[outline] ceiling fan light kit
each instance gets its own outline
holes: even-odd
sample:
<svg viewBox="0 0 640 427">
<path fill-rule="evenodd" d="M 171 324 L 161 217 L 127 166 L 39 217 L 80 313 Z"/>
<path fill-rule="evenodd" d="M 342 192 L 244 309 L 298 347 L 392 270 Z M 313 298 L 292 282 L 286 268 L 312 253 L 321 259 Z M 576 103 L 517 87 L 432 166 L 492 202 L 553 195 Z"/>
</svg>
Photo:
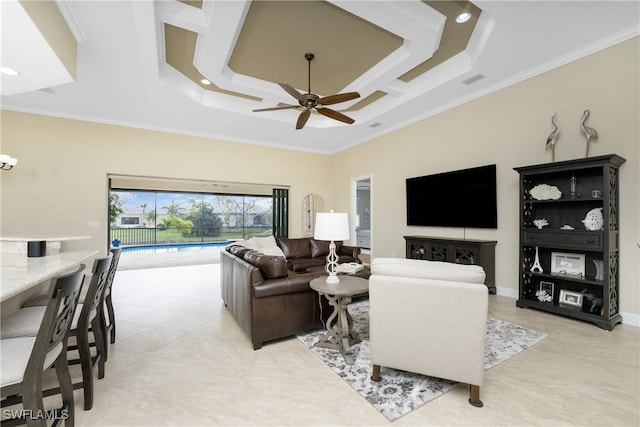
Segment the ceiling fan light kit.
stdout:
<svg viewBox="0 0 640 427">
<path fill-rule="evenodd" d="M 313 53 L 306 53 L 305 58 L 308 62 L 308 90 L 306 94 L 302 94 L 290 85 L 286 83 L 278 83 L 284 90 L 297 100 L 299 105 L 290 105 L 253 110 L 254 112 L 271 111 L 275 110 L 304 108 L 298 118 L 296 125 L 296 129 L 302 129 L 310 117 L 311 109 L 329 118 L 349 124 L 355 123 L 353 119 L 335 110 L 326 107 L 326 105 L 331 105 L 355 99 L 360 97 L 359 92 L 349 92 L 322 97 L 311 92 L 311 62 L 315 56 Z"/>
</svg>

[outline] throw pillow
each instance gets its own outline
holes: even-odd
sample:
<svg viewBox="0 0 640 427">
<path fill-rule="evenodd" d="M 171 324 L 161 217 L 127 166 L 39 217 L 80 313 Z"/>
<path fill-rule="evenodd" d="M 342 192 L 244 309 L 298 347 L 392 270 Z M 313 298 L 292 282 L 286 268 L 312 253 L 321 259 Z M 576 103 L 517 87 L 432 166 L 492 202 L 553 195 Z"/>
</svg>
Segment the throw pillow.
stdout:
<svg viewBox="0 0 640 427">
<path fill-rule="evenodd" d="M 255 249 L 266 255 L 279 256 L 284 257 L 285 256 L 283 252 L 277 245 L 275 238 L 272 236 L 267 236 L 263 237 L 254 237 L 250 239 L 257 245 L 259 249 Z"/>
<path fill-rule="evenodd" d="M 329 255 L 329 247 L 330 241 L 310 239 L 311 255 L 314 258 L 325 256 Z"/>
<path fill-rule="evenodd" d="M 282 250 L 284 254 L 286 259 L 301 258 L 307 258 L 311 257 L 311 253 L 310 249 L 309 238 L 287 238 L 278 240 L 278 245 Z"/>
<path fill-rule="evenodd" d="M 311 238 L 310 241 L 311 253 L 311 257 L 315 258 L 329 255 L 329 249 L 330 241 L 318 240 Z M 340 254 L 340 249 L 343 245 L 343 241 L 335 241 L 336 249 L 336 254 Z"/>
</svg>

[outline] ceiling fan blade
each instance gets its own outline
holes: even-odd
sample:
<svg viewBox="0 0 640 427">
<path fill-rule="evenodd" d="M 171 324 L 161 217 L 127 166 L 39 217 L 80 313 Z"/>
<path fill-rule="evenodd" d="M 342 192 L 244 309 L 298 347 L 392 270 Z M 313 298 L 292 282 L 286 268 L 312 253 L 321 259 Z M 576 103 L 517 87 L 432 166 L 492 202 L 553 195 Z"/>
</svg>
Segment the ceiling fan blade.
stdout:
<svg viewBox="0 0 640 427">
<path fill-rule="evenodd" d="M 275 110 L 292 109 L 301 107 L 298 105 L 286 105 L 288 106 L 271 107 L 269 108 L 257 109 L 251 110 L 254 112 L 270 111 Z"/>
<path fill-rule="evenodd" d="M 318 113 L 330 118 L 347 123 L 347 124 L 351 124 L 355 122 L 354 119 L 351 118 L 337 111 L 327 108 L 317 108 Z"/>
<path fill-rule="evenodd" d="M 278 83 L 284 90 L 299 101 L 304 101 L 305 99 L 303 95 L 298 92 L 295 88 L 286 83 Z"/>
<path fill-rule="evenodd" d="M 309 118 L 310 114 L 310 110 L 309 109 L 305 109 L 299 116 L 298 121 L 297 119 L 296 129 L 298 130 L 303 128 Z"/>
<path fill-rule="evenodd" d="M 318 101 L 319 104 L 324 105 L 330 105 L 343 102 L 354 99 L 359 98 L 360 94 L 357 92 L 346 92 L 348 93 L 343 93 L 329 96 L 321 98 Z"/>
</svg>

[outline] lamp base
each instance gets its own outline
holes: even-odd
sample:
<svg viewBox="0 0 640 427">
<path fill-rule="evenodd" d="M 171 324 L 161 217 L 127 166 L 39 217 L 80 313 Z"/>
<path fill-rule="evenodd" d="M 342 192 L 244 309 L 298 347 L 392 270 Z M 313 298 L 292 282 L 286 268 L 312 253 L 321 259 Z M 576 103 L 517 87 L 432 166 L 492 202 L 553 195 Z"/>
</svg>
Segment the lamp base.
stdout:
<svg viewBox="0 0 640 427">
<path fill-rule="evenodd" d="M 326 283 L 336 284 L 341 282 L 338 276 L 334 273 L 335 274 L 330 274 L 326 279 Z"/>
<path fill-rule="evenodd" d="M 336 252 L 336 247 L 335 242 L 331 239 L 329 246 L 329 253 L 326 258 L 327 262 L 325 266 L 325 270 L 329 275 L 326 280 L 326 283 L 331 283 L 335 284 L 341 282 L 337 275 L 338 259 Z"/>
</svg>

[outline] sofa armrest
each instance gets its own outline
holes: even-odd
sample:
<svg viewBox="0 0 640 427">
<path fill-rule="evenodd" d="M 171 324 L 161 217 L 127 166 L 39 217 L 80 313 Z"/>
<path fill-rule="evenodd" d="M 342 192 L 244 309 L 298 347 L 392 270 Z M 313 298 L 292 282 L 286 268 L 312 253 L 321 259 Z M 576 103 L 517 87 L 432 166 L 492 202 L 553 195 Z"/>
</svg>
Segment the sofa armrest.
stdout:
<svg viewBox="0 0 640 427">
<path fill-rule="evenodd" d="M 338 249 L 338 255 L 341 256 L 349 256 L 353 257 L 355 262 L 360 263 L 361 263 L 361 259 L 360 261 L 359 256 L 361 253 L 361 249 L 360 247 L 352 246 L 341 245 Z"/>
<path fill-rule="evenodd" d="M 311 290 L 309 283 L 312 279 L 322 276 L 324 274 L 312 273 L 306 273 L 302 274 L 293 274 L 287 277 L 275 279 L 269 279 L 253 285 L 253 296 L 256 298 L 260 298 L 294 293 L 299 292 L 303 292 Z"/>
</svg>

